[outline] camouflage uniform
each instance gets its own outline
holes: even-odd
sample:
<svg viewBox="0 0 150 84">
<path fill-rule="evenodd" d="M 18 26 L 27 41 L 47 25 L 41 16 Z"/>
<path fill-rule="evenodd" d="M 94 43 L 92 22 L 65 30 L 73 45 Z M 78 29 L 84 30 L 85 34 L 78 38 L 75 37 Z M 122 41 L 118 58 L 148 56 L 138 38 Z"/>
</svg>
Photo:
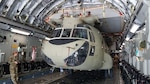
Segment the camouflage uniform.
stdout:
<svg viewBox="0 0 150 84">
<path fill-rule="evenodd" d="M 14 84 L 18 84 L 18 67 L 16 63 L 14 62 L 18 62 L 17 56 L 12 56 L 14 55 L 10 56 L 9 60 L 10 66 L 9 65 L 10 71 L 11 79 Z"/>
</svg>

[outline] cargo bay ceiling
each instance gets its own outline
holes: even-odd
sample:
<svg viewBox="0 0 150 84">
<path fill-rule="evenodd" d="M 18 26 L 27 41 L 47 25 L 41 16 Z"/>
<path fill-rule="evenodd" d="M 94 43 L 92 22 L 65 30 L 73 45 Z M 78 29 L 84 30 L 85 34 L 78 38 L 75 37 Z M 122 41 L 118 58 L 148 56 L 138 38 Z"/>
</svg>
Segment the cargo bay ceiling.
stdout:
<svg viewBox="0 0 150 84">
<path fill-rule="evenodd" d="M 131 20 L 135 11 L 138 12 L 140 11 L 138 11 L 141 6 L 141 4 L 142 0 L 0 0 L 0 28 L 5 29 L 3 30 L 8 30 L 13 27 L 24 29 L 29 31 L 33 32 L 33 35 L 40 37 L 40 36 L 43 37 L 42 35 L 50 36 L 49 35 L 49 34 L 53 28 L 52 26 L 51 26 L 46 22 L 45 21 L 46 18 L 50 17 L 50 15 L 57 14 L 63 9 L 64 10 L 73 9 L 78 9 L 78 7 L 87 8 L 88 12 L 89 10 L 93 13 L 91 14 L 97 15 L 102 23 L 102 26 L 96 25 L 103 34 L 107 36 L 107 35 L 111 36 L 111 35 L 115 36 L 119 36 L 119 38 L 124 37 L 122 36 L 127 34 L 126 33 L 128 30 L 127 26 L 131 23 Z M 135 20 L 141 24 L 142 22 L 138 20 Z M 88 9 L 90 8 L 98 8 L 96 9 Z"/>
</svg>

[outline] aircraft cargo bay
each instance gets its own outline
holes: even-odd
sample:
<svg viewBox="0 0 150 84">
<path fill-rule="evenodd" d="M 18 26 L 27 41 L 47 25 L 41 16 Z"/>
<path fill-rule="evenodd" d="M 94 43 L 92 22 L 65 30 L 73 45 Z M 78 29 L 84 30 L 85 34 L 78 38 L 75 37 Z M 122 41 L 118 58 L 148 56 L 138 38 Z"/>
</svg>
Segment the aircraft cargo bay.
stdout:
<svg viewBox="0 0 150 84">
<path fill-rule="evenodd" d="M 150 84 L 150 24 L 150 0 L 0 0 L 0 84 Z"/>
</svg>

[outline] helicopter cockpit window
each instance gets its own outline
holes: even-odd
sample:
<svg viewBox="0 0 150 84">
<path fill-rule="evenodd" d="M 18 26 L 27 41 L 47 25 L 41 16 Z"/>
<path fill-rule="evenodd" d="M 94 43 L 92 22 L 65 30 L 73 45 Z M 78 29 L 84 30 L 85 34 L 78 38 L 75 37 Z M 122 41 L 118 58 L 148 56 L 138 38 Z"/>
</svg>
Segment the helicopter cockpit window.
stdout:
<svg viewBox="0 0 150 84">
<path fill-rule="evenodd" d="M 89 32 L 90 40 L 91 42 L 95 42 L 95 40 L 94 36 L 92 32 Z"/>
<path fill-rule="evenodd" d="M 62 36 L 63 37 L 70 37 L 71 29 L 64 29 Z"/>
<path fill-rule="evenodd" d="M 52 36 L 53 37 L 59 37 L 61 33 L 61 30 L 63 29 L 56 29 L 58 30 L 54 30 Z"/>
<path fill-rule="evenodd" d="M 88 39 L 87 34 L 87 30 L 85 29 L 74 29 L 73 32 L 72 37 L 83 38 Z"/>
</svg>

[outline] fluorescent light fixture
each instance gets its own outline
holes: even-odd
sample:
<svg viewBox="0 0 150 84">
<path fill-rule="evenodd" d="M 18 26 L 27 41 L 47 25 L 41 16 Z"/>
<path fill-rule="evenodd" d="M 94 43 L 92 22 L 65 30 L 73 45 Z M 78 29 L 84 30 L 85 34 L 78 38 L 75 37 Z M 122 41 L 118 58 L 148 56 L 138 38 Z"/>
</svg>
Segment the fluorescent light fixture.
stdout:
<svg viewBox="0 0 150 84">
<path fill-rule="evenodd" d="M 50 40 L 50 38 L 49 37 L 45 37 L 45 40 Z"/>
<path fill-rule="evenodd" d="M 125 45 L 125 43 L 122 43 L 122 45 Z"/>
<path fill-rule="evenodd" d="M 143 31 L 146 31 L 146 28 L 144 26 Z"/>
<path fill-rule="evenodd" d="M 25 35 L 30 35 L 30 33 L 25 31 L 20 30 L 12 28 L 11 27 L 11 32 L 12 32 Z"/>
<path fill-rule="evenodd" d="M 130 30 L 131 33 L 135 33 L 140 26 L 140 25 L 133 23 L 133 24 Z"/>
<path fill-rule="evenodd" d="M 129 41 L 130 38 L 127 36 L 125 40 L 128 41 Z"/>
</svg>

